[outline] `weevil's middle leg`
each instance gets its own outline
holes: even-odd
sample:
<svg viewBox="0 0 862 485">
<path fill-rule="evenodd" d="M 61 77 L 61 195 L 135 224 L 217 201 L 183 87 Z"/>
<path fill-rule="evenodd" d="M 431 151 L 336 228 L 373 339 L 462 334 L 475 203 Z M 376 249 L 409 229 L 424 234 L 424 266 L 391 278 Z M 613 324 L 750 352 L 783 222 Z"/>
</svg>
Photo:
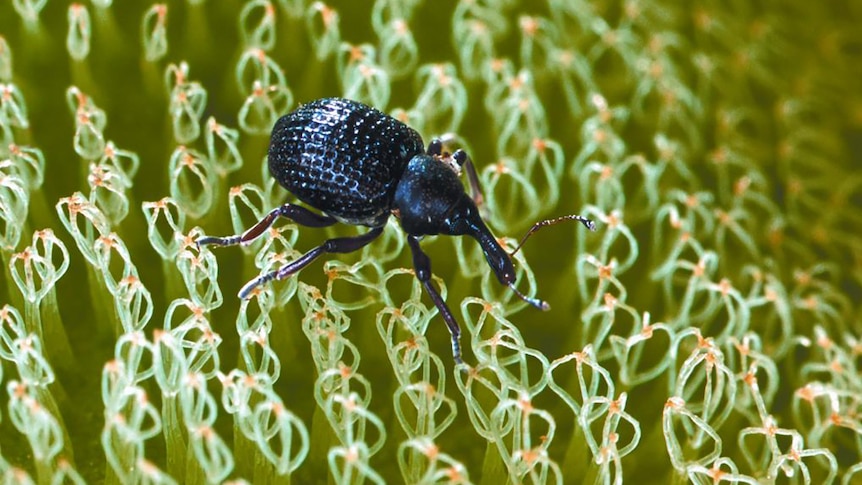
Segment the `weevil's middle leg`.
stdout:
<svg viewBox="0 0 862 485">
<path fill-rule="evenodd" d="M 256 287 L 274 280 L 280 280 L 288 277 L 298 272 L 324 253 L 349 253 L 360 249 L 374 240 L 383 232 L 384 227 L 377 227 L 364 234 L 352 237 L 336 238 L 327 240 L 322 244 L 309 251 L 299 258 L 274 271 L 260 276 L 248 282 L 240 291 L 238 295 L 241 299 L 246 299 Z"/>
<path fill-rule="evenodd" d="M 284 217 L 292 220 L 300 225 L 308 227 L 327 227 L 338 222 L 335 218 L 325 215 L 318 214 L 298 205 L 287 203 L 271 211 L 253 226 L 240 235 L 225 237 L 204 237 L 197 240 L 198 246 L 209 245 L 226 246 L 250 243 L 263 234 L 275 221 L 279 217 Z"/>
<path fill-rule="evenodd" d="M 452 345 L 453 357 L 457 365 L 463 363 L 461 356 L 461 352 L 459 340 L 461 331 L 459 326 L 448 307 L 431 281 L 431 267 L 430 258 L 421 250 L 418 240 L 412 235 L 407 238 L 413 257 L 414 266 L 417 279 L 421 282 L 443 318 L 450 332 Z"/>
</svg>

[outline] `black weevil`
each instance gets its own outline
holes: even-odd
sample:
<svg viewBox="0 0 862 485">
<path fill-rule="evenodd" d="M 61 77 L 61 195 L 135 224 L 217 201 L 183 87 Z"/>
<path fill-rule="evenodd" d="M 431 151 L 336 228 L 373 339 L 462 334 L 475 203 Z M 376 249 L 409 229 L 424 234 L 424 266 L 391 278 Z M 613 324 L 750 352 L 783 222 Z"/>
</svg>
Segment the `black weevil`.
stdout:
<svg viewBox="0 0 862 485">
<path fill-rule="evenodd" d="M 238 297 L 245 298 L 258 286 L 275 279 L 283 279 L 299 271 L 323 253 L 346 253 L 358 250 L 380 236 L 390 215 L 395 214 L 406 235 L 413 257 L 415 273 L 444 319 L 451 333 L 454 358 L 457 363 L 462 363 L 459 343 L 460 329 L 451 312 L 432 283 L 430 258 L 420 249 L 419 240 L 424 235 L 469 235 L 478 241 L 488 262 L 501 284 L 508 286 L 518 297 L 539 309 L 547 310 L 549 306 L 544 301 L 523 295 L 514 286 L 516 276 L 511 258 L 531 234 L 541 227 L 565 220 L 578 220 L 590 229 L 595 230 L 594 222 L 574 214 L 535 223 L 510 256 L 500 245 L 482 220 L 477 205 L 481 199 L 476 172 L 465 152 L 459 149 L 450 155 L 443 152 L 443 143 L 438 139 L 431 140 L 426 151 L 419 133 L 400 121 L 364 104 L 341 98 L 326 98 L 311 102 L 280 118 L 273 128 L 268 155 L 269 170 L 274 178 L 301 201 L 324 214 L 317 214 L 301 206 L 288 203 L 273 210 L 242 235 L 227 237 L 205 237 L 198 240 L 198 245 L 214 244 L 221 246 L 249 243 L 261 235 L 279 217 L 286 217 L 303 226 L 324 227 L 339 222 L 370 227 L 370 231 L 358 236 L 331 239 L 277 270 L 255 278 L 241 289 Z M 459 178 L 462 166 L 467 172 L 472 195 L 467 194 Z"/>
</svg>

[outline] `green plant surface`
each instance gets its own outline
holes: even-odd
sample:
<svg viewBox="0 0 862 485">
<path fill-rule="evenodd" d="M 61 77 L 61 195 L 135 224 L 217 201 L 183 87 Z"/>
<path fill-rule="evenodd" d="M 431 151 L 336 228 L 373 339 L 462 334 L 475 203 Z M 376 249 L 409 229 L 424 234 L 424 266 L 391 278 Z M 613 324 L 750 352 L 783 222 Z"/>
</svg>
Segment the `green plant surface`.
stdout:
<svg viewBox="0 0 862 485">
<path fill-rule="evenodd" d="M 0 470 L 3 483 L 731 483 L 856 483 L 862 480 L 862 342 L 862 2 L 761 1 L 397 0 L 311 2 L 304 0 L 172 0 L 164 2 L 13 0 L 0 3 Z M 268 173 L 266 155 L 273 122 L 301 104 L 325 96 L 344 96 L 376 107 L 413 126 L 427 140 L 445 135 L 471 155 L 482 187 L 482 215 L 507 250 L 513 251 L 535 221 L 573 213 L 597 221 L 595 233 L 570 222 L 543 229 L 513 255 L 519 291 L 549 302 L 551 311 L 537 311 L 498 282 L 474 239 L 440 236 L 423 238 L 438 289 L 460 323 L 464 364 L 455 364 L 443 320 L 415 277 L 404 235 L 393 217 L 378 240 L 355 253 L 321 258 L 293 277 L 259 286 L 246 301 L 235 296 L 246 282 L 299 257 L 326 239 L 368 231 L 346 225 L 314 230 L 281 220 L 250 245 L 229 248 L 197 247 L 199 237 L 240 234 L 276 206 L 294 200 Z"/>
</svg>

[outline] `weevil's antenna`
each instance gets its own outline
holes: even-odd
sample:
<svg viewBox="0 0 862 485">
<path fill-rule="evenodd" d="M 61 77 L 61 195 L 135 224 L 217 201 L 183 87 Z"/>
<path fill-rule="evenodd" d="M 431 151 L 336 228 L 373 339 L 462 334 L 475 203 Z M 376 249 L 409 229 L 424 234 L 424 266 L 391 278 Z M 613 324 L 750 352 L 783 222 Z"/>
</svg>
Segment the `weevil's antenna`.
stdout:
<svg viewBox="0 0 862 485">
<path fill-rule="evenodd" d="M 514 283 L 509 283 L 508 285 L 511 290 L 521 299 L 526 302 L 538 309 L 545 311 L 550 310 L 550 306 L 546 301 L 536 298 L 529 297 L 523 294 L 515 288 Z"/>
<path fill-rule="evenodd" d="M 572 214 L 536 222 L 522 238 L 517 246 L 509 255 L 514 256 L 522 247 L 530 236 L 541 228 L 567 221 L 576 221 L 580 222 L 591 231 L 595 231 L 596 229 L 595 222 L 579 215 Z"/>
</svg>

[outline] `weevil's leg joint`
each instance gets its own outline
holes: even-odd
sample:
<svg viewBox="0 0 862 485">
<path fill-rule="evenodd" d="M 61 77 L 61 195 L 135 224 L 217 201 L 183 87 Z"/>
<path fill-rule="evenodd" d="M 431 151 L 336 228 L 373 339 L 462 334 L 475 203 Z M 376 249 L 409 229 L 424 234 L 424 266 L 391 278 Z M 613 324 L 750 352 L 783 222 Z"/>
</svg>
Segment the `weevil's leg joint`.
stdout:
<svg viewBox="0 0 862 485">
<path fill-rule="evenodd" d="M 465 163 L 469 160 L 469 158 L 465 151 L 461 149 L 457 149 L 452 155 L 452 157 L 456 162 L 459 166 L 463 167 Z"/>
<path fill-rule="evenodd" d="M 442 154 L 443 142 L 438 138 L 433 138 L 429 143 L 426 152 L 428 155 L 435 156 L 439 156 Z"/>
</svg>

